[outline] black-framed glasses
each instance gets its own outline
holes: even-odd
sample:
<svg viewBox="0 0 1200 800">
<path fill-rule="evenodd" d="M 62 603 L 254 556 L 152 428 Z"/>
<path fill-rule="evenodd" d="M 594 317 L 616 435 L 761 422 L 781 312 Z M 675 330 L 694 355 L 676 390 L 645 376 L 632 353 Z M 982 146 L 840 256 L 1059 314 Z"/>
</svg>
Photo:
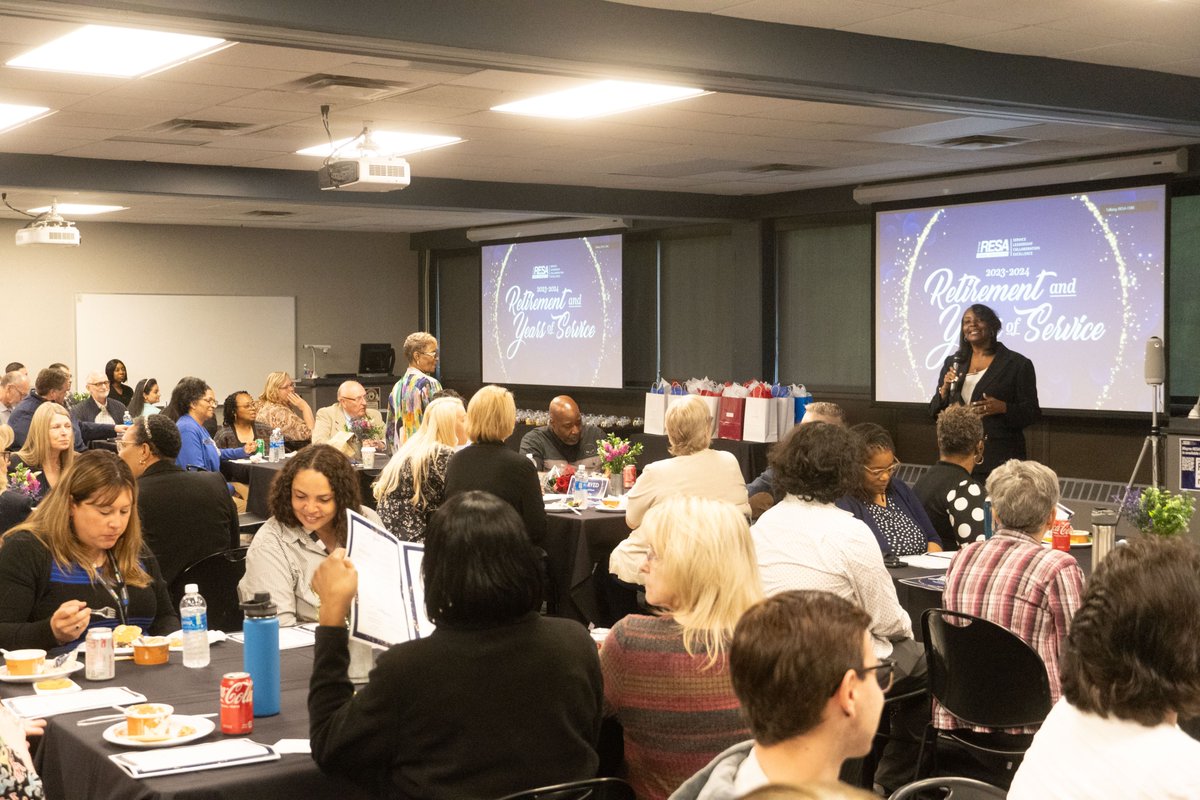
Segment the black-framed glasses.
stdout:
<svg viewBox="0 0 1200 800">
<path fill-rule="evenodd" d="M 892 687 L 894 680 L 894 668 L 896 663 L 895 659 L 883 659 L 873 665 L 856 668 L 855 671 L 861 680 L 865 680 L 867 672 L 876 671 L 876 679 L 882 691 L 886 693 Z"/>
</svg>

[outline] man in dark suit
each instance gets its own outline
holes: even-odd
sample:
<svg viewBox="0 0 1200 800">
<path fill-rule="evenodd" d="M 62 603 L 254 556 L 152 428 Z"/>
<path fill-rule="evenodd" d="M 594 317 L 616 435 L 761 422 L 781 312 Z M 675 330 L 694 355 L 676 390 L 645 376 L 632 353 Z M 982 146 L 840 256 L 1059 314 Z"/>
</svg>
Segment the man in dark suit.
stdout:
<svg viewBox="0 0 1200 800">
<path fill-rule="evenodd" d="M 110 439 L 125 432 L 123 421 L 126 411 L 125 405 L 118 400 L 110 396 L 110 382 L 103 372 L 91 372 L 88 376 L 86 385 L 91 397 L 70 407 L 70 415 L 80 429 L 85 445 L 95 440 Z"/>
<path fill-rule="evenodd" d="M 131 468 L 138 481 L 138 509 L 144 540 L 158 560 L 164 580 L 169 586 L 186 567 L 206 556 L 240 546 L 238 514 L 223 478 L 219 473 L 183 470 L 174 463 L 182 444 L 177 427 L 167 416 L 153 415 L 141 418 L 127 429 L 118 444 L 120 456 Z"/>
</svg>

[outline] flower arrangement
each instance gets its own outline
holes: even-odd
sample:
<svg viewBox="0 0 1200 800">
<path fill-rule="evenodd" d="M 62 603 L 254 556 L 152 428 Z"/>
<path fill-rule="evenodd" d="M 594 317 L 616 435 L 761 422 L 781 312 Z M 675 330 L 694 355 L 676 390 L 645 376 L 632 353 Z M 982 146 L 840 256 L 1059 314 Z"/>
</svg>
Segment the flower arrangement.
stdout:
<svg viewBox="0 0 1200 800">
<path fill-rule="evenodd" d="M 1185 494 L 1173 494 L 1167 490 L 1150 487 L 1140 491 L 1128 493 L 1122 503 L 1122 512 L 1143 533 L 1165 536 L 1176 535 L 1186 530 L 1195 508 L 1194 500 Z"/>
<path fill-rule="evenodd" d="M 69 409 L 73 406 L 84 401 L 91 399 L 91 394 L 86 391 L 77 391 L 73 392 L 68 392 L 64 400 L 65 405 Z"/>
<path fill-rule="evenodd" d="M 631 444 L 628 440 L 621 439 L 614 432 L 603 439 L 597 440 L 597 455 L 600 460 L 600 465 L 604 472 L 610 475 L 619 475 L 625 467 L 636 463 L 636 458 L 641 455 L 643 448 L 642 443 Z"/>
<path fill-rule="evenodd" d="M 571 481 L 576 471 L 575 465 L 557 465 L 547 472 L 543 480 L 543 488 L 547 493 L 565 494 L 569 492 Z"/>
<path fill-rule="evenodd" d="M 374 440 L 378 440 L 383 438 L 383 431 L 382 426 L 374 424 L 369 417 L 364 417 L 351 420 L 345 425 L 345 430 L 353 434 L 361 441 Z"/>
<path fill-rule="evenodd" d="M 19 491 L 32 499 L 36 499 L 41 488 L 41 484 L 37 477 L 42 473 L 30 470 L 25 464 L 20 464 L 9 474 L 7 488 L 11 490 Z"/>
</svg>

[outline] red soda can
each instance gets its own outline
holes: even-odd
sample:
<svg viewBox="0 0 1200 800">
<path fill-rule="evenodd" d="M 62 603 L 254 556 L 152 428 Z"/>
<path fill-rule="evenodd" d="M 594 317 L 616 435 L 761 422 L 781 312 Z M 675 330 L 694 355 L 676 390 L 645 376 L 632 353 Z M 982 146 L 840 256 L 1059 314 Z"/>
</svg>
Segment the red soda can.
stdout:
<svg viewBox="0 0 1200 800">
<path fill-rule="evenodd" d="M 627 464 L 622 471 L 622 475 L 624 488 L 627 490 L 631 489 L 635 483 L 637 471 L 636 466 L 632 464 Z"/>
<path fill-rule="evenodd" d="M 220 686 L 220 712 L 221 730 L 223 734 L 237 735 L 250 734 L 253 730 L 253 685 L 251 675 L 245 672 L 233 672 L 223 675 Z"/>
<path fill-rule="evenodd" d="M 1068 520 L 1056 520 L 1053 525 L 1052 530 L 1052 545 L 1053 549 L 1064 551 L 1069 551 L 1071 545 L 1072 523 Z"/>
</svg>

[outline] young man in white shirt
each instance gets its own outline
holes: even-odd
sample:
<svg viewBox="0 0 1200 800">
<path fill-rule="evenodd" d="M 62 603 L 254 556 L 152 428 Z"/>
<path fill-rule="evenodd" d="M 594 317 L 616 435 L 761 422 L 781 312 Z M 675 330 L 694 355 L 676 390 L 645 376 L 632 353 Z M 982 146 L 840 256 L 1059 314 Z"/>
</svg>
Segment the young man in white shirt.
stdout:
<svg viewBox="0 0 1200 800">
<path fill-rule="evenodd" d="M 727 749 L 673 793 L 670 800 L 732 800 L 766 784 L 802 785 L 811 782 L 836 782 L 844 760 L 865 755 L 870 749 L 891 680 L 892 661 L 876 659 L 869 629 L 871 618 L 861 608 L 829 592 L 791 591 L 775 595 L 748 609 L 736 627 L 729 653 L 729 667 L 734 690 L 742 706 L 754 739 Z"/>
</svg>

